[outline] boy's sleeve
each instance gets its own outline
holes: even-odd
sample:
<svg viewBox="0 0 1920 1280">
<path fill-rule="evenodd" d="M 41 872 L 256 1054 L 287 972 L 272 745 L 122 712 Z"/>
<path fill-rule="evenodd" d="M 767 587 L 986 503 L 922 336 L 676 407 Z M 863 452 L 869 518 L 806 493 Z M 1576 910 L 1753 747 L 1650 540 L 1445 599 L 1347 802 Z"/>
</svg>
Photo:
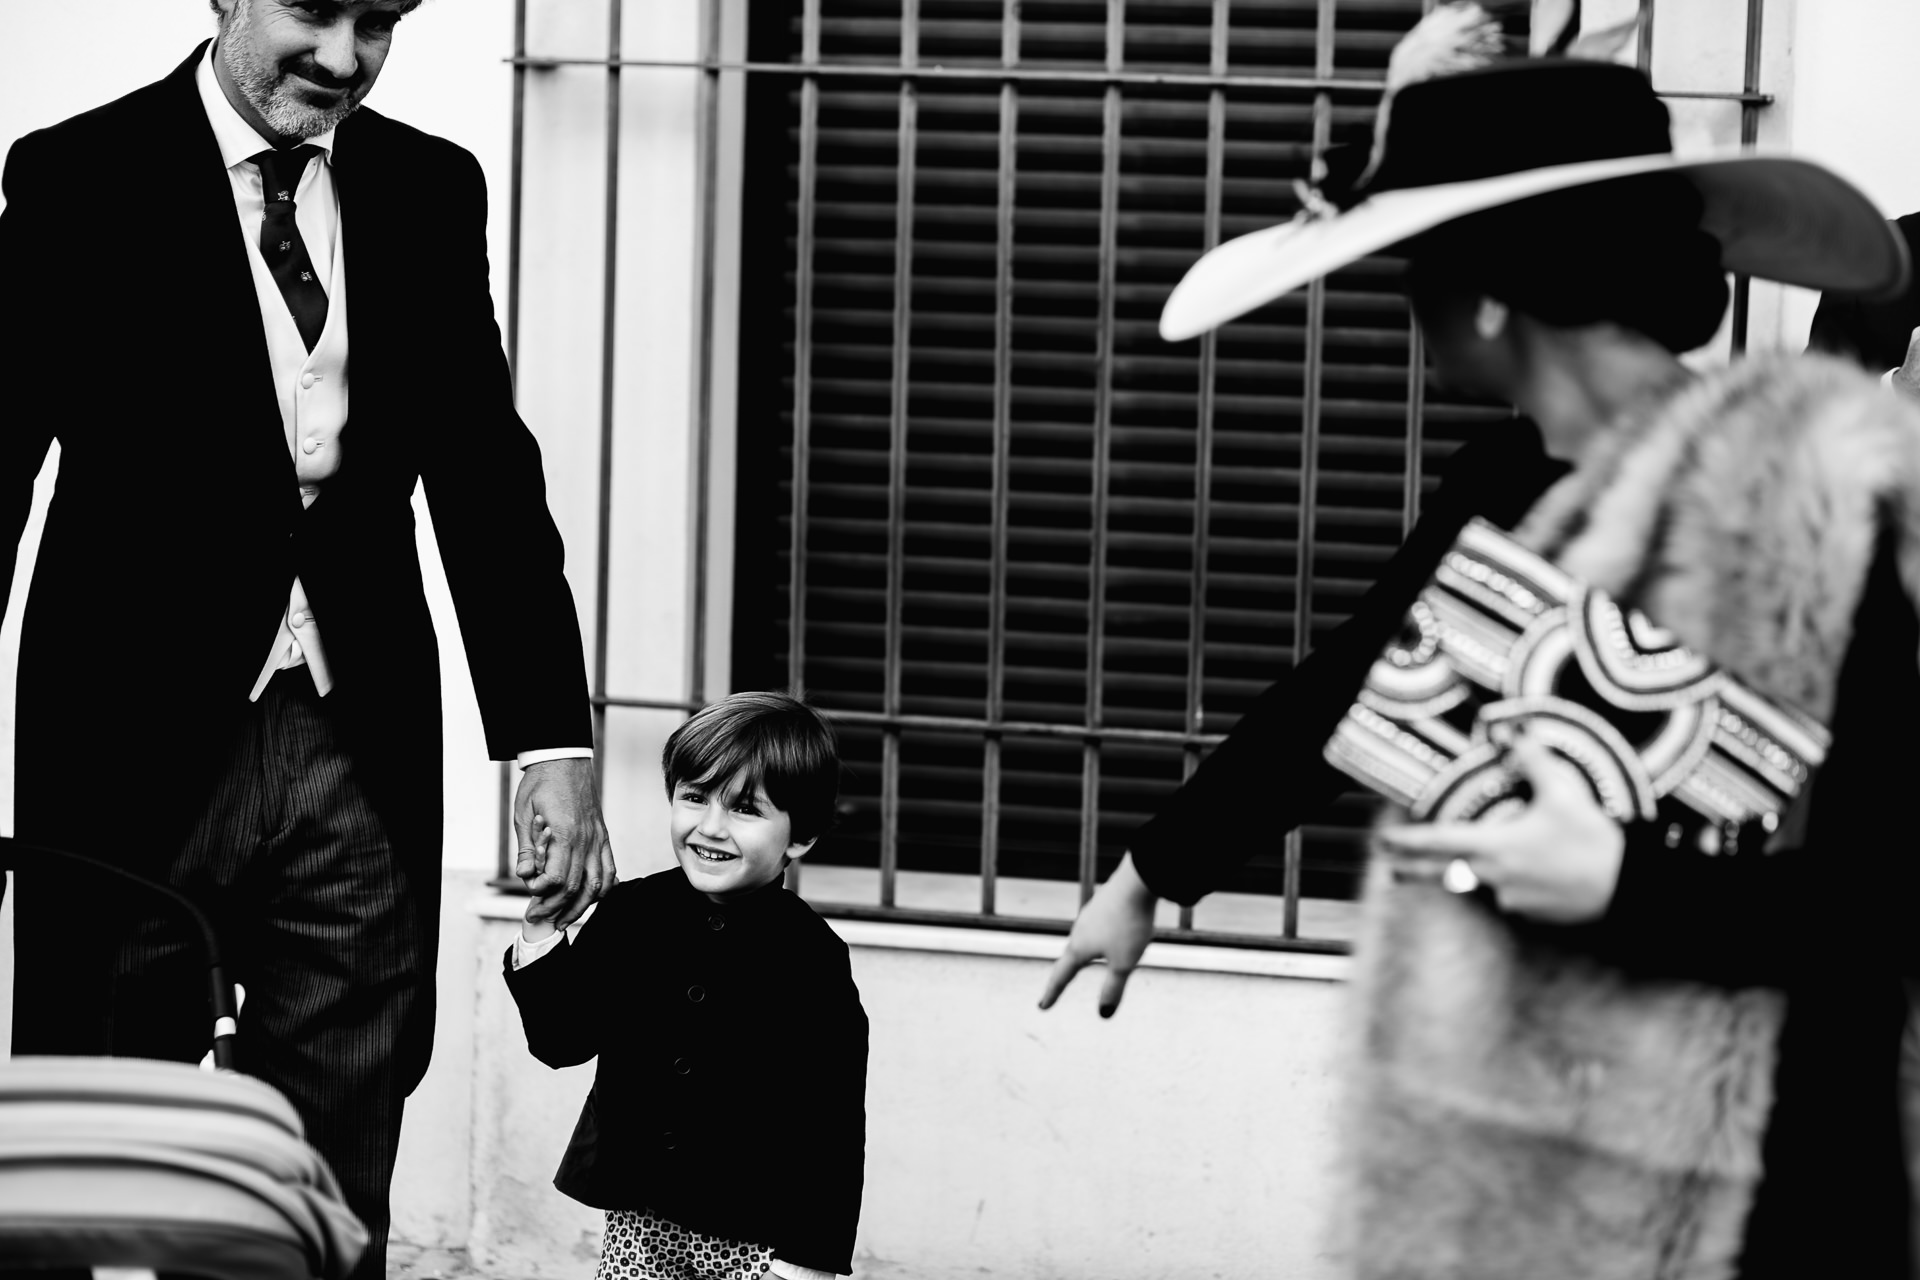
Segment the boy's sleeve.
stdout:
<svg viewBox="0 0 1920 1280">
<path fill-rule="evenodd" d="M 503 955 L 503 977 L 518 1008 L 531 1054 L 548 1066 L 557 1068 L 582 1064 L 598 1055 L 602 1011 L 597 1009 L 591 995 L 606 947 L 617 932 L 622 909 L 614 904 L 619 887 L 598 905 L 590 922 L 574 926 L 575 939 L 561 934 L 549 950 L 520 967 L 515 964 L 518 938 Z"/>
<path fill-rule="evenodd" d="M 809 1068 L 797 1074 L 803 1088 L 793 1100 L 805 1119 L 798 1129 L 802 1148 L 792 1154 L 802 1173 L 787 1231 L 774 1245 L 775 1255 L 784 1262 L 820 1271 L 849 1275 L 864 1186 L 866 1076 L 868 1053 L 868 1021 L 852 978 L 849 955 L 842 943 L 816 985 L 819 995 L 811 1004 L 811 1042 L 804 1060 Z"/>
</svg>

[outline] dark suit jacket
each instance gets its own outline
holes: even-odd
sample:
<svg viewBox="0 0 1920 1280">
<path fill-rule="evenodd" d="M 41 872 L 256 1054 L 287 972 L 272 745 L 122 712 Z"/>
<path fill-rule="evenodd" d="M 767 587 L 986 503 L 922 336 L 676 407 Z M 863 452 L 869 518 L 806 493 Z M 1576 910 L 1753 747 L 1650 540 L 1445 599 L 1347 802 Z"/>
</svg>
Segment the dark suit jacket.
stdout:
<svg viewBox="0 0 1920 1280">
<path fill-rule="evenodd" d="M 273 387 L 261 313 L 225 170 L 193 79 L 204 45 L 161 82 L 17 141 L 7 157 L 0 228 L 0 565 L 3 597 L 37 473 L 52 441 L 60 442 L 59 475 L 24 616 L 17 709 L 16 815 L 20 837 L 85 849 L 150 872 L 177 846 L 269 652 L 297 574 L 313 605 L 336 684 L 328 700 L 407 864 L 429 938 L 437 922 L 441 778 L 439 669 L 415 548 L 410 493 L 423 478 L 493 756 L 592 743 L 580 638 L 534 440 L 517 415 L 488 289 L 483 175 L 463 149 L 361 108 L 337 129 L 334 163 L 348 254 L 351 402 L 342 468 L 303 511 Z"/>
<path fill-rule="evenodd" d="M 304 579 L 337 678 L 338 709 L 367 731 L 369 754 L 405 768 L 414 792 L 439 794 L 438 666 L 416 558 L 410 494 L 424 478 L 493 754 L 591 743 L 581 648 L 557 532 L 547 512 L 538 446 L 517 416 L 488 290 L 483 176 L 468 152 L 361 108 L 337 130 L 335 170 L 348 240 L 351 402 L 342 469 L 303 512 L 274 392 L 259 307 L 224 168 L 193 83 L 199 50 L 162 82 L 16 142 L 7 159 L 0 231 L 0 312 L 8 423 L 0 441 L 0 545 L 11 555 L 27 513 L 32 481 L 52 439 L 61 443 L 60 473 L 24 622 L 18 733 L 22 771 L 59 794 L 74 792 L 36 766 L 65 750 L 92 759 L 133 719 L 142 727 L 130 756 L 177 779 L 241 711 L 276 633 L 294 576 Z M 22 825 L 40 825 L 54 795 L 22 786 Z"/>
<path fill-rule="evenodd" d="M 1808 349 L 1848 356 L 1876 375 L 1898 367 L 1904 360 L 1914 327 L 1920 326 L 1920 274 L 1905 292 L 1892 299 L 1872 303 L 1849 295 L 1823 295 L 1812 323 Z M 1920 212 L 1896 219 L 1894 225 L 1904 237 L 1912 260 L 1920 265 Z"/>
<path fill-rule="evenodd" d="M 867 1021 L 851 976 L 847 946 L 801 899 L 777 885 L 723 905 L 694 890 L 678 867 L 615 887 L 577 937 L 518 971 L 507 954 L 505 979 L 519 1007 L 530 1050 L 550 1067 L 574 1066 L 598 1057 L 595 1081 L 555 1181 L 561 1192 L 603 1209 L 649 1209 L 694 1231 L 771 1246 L 783 1261 L 848 1274 L 863 1187 Z"/>
</svg>

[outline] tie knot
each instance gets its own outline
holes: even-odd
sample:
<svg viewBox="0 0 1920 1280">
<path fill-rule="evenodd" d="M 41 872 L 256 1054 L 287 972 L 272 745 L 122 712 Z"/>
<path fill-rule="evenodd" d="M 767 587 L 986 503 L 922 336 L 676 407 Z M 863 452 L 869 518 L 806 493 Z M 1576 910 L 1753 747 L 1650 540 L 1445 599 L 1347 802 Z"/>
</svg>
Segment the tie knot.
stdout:
<svg viewBox="0 0 1920 1280">
<path fill-rule="evenodd" d="M 260 169 L 264 200 L 269 203 L 280 201 L 291 202 L 309 160 L 322 152 L 318 146 L 303 144 L 291 148 L 264 151 L 250 158 Z"/>
</svg>

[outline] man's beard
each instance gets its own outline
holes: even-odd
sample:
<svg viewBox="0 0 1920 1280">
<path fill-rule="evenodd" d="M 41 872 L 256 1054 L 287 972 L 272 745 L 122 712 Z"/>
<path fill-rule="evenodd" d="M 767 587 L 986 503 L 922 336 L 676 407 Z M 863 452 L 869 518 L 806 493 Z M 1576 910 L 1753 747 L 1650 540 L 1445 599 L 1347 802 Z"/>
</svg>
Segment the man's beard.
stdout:
<svg viewBox="0 0 1920 1280">
<path fill-rule="evenodd" d="M 280 68 L 267 65 L 258 57 L 246 21 L 252 0 L 239 0 L 220 29 L 219 52 L 234 84 L 275 135 L 284 138 L 305 139 L 323 134 L 339 125 L 359 104 L 359 94 L 349 89 L 336 104 L 319 108 L 295 98 L 286 85 L 287 76 Z"/>
</svg>

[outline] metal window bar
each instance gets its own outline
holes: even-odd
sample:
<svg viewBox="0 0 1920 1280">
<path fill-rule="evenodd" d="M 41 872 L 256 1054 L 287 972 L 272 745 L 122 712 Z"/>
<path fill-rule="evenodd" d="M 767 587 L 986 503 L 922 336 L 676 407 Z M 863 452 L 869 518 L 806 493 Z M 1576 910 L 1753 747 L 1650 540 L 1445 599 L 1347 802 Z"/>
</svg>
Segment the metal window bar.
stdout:
<svg viewBox="0 0 1920 1280">
<path fill-rule="evenodd" d="M 1089 519 L 1088 595 L 1085 723 L 1097 728 L 1104 716 L 1104 698 L 1108 514 L 1113 394 L 1121 112 L 1121 86 L 1109 82 L 1103 96 L 1097 261 L 1095 386 L 1092 429 L 1092 486 Z M 1078 882 L 1081 902 L 1090 898 L 1096 885 L 1099 836 L 1101 754 L 1099 741 L 1090 739 L 1083 744 Z M 1106 59 L 1108 72 L 1118 72 L 1124 56 L 1125 0 L 1108 0 L 1106 19 Z"/>
<path fill-rule="evenodd" d="M 991 722 L 1003 719 L 1005 695 L 1006 593 L 1010 507 L 1013 249 L 1014 245 L 1019 89 L 1009 81 L 1000 87 L 996 215 L 993 426 L 990 513 L 986 720 Z M 981 846 L 981 916 L 992 917 L 996 911 L 1003 737 L 992 733 L 983 735 Z M 1003 0 L 1001 61 L 1004 67 L 1015 68 L 1019 58 L 1019 0 Z"/>
<path fill-rule="evenodd" d="M 834 915 L 1050 933 L 1065 932 L 1065 921 L 999 915 L 995 912 L 1001 747 L 1007 737 L 1077 740 L 1083 744 L 1080 882 L 1089 893 L 1098 841 L 1098 782 L 1101 745 L 1122 742 L 1179 746 L 1186 775 L 1221 735 L 1204 732 L 1204 625 L 1216 348 L 1211 335 L 1201 344 L 1196 451 L 1193 601 L 1186 724 L 1180 732 L 1102 726 L 1105 507 L 1111 413 L 1119 142 L 1124 88 L 1177 85 L 1208 89 L 1205 242 L 1218 243 L 1224 178 L 1225 94 L 1244 89 L 1314 91 L 1313 155 L 1317 166 L 1327 147 L 1334 95 L 1378 94 L 1380 83 L 1334 74 L 1336 0 L 1319 0 L 1312 77 L 1230 74 L 1227 69 L 1230 2 L 1214 0 L 1209 68 L 1206 74 L 1129 72 L 1123 65 L 1125 0 L 1108 0 L 1106 68 L 1098 71 L 1021 66 L 1018 0 L 1003 0 L 1000 66 L 930 67 L 918 64 L 918 0 L 904 0 L 900 65 L 827 63 L 821 59 L 822 0 L 802 0 L 802 52 L 797 64 L 725 60 L 719 54 L 719 0 L 706 0 L 699 59 L 623 58 L 620 0 L 610 0 L 606 58 L 551 58 L 527 53 L 525 0 L 517 0 L 515 18 L 507 340 L 510 367 L 518 361 L 527 74 L 567 66 L 602 66 L 607 74 L 599 547 L 596 589 L 594 707 L 596 740 L 602 739 L 609 708 L 696 711 L 705 701 L 706 484 L 711 410 L 713 269 L 718 131 L 718 77 L 724 73 L 796 76 L 800 84 L 788 661 L 790 687 L 804 693 L 815 222 L 822 76 L 897 79 L 901 97 L 894 397 L 890 444 L 887 692 L 883 712 L 833 711 L 833 719 L 880 729 L 894 759 L 883 785 L 887 817 L 881 906 L 830 904 Z M 900 547 L 904 516 L 916 85 L 941 79 L 998 81 L 1001 91 L 997 226 L 989 675 L 986 714 L 980 718 L 905 714 L 900 708 Z M 1087 717 L 1083 725 L 1007 720 L 1004 714 L 1014 207 L 1020 87 L 1035 84 L 1103 84 L 1098 385 L 1096 394 Z M 701 71 L 696 117 L 701 278 L 697 291 L 696 468 L 692 661 L 686 698 L 614 696 L 605 683 L 608 610 L 621 72 L 628 67 Z M 897 848 L 898 743 L 908 729 L 978 734 L 984 746 L 980 912 L 919 911 L 892 905 Z M 1326 285 L 1310 287 L 1303 396 L 1294 656 L 1303 657 L 1311 639 L 1313 539 Z M 1288 838 L 1282 938 L 1193 929 L 1191 908 L 1155 936 L 1218 945 L 1341 953 L 1345 943 L 1298 936 L 1300 837 Z M 1748 0 L 1744 82 L 1740 91 L 1674 91 L 1663 97 L 1739 102 L 1743 145 L 1755 142 L 1759 110 L 1775 100 L 1759 88 L 1765 0 Z M 1410 337 L 1403 526 L 1416 518 L 1421 484 L 1424 398 L 1423 354 L 1417 330 Z M 508 791 L 511 768 L 502 765 L 500 881 L 509 883 L 513 856 Z M 1746 345 L 1747 281 L 1735 283 L 1734 350 Z M 1653 0 L 1641 0 L 1640 65 L 1651 66 Z"/>
<path fill-rule="evenodd" d="M 1305 90 L 1377 95 L 1383 86 L 1381 80 L 1282 76 L 1240 73 L 1218 75 L 1197 73 L 1117 71 L 1063 68 L 924 65 L 911 73 L 917 81 L 986 81 L 995 83 L 1102 84 L 1267 90 Z M 900 67 L 850 62 L 776 63 L 735 60 L 669 59 L 652 58 L 618 59 L 529 55 L 505 60 L 535 70 L 616 64 L 627 68 L 701 70 L 775 76 L 898 79 L 903 73 Z M 1662 97 L 1750 102 L 1762 106 L 1773 104 L 1773 96 L 1758 91 L 1661 91 Z"/>
<path fill-rule="evenodd" d="M 618 297 L 617 268 L 621 123 L 621 48 L 623 5 L 617 0 L 608 5 L 608 62 L 606 83 L 605 198 L 604 210 L 600 429 L 593 684 L 596 781 L 604 791 L 606 704 L 608 659 L 613 470 L 616 318 Z"/>
<path fill-rule="evenodd" d="M 915 214 L 916 153 L 918 141 L 917 88 L 909 75 L 919 62 L 919 0 L 902 0 L 899 97 L 897 129 L 894 292 L 889 440 L 888 528 L 883 705 L 888 715 L 897 715 L 901 709 L 906 510 L 907 434 L 910 392 Z M 902 735 L 897 725 L 883 729 L 880 867 L 880 905 L 886 909 L 895 906 L 898 872 Z"/>
<path fill-rule="evenodd" d="M 696 705 L 705 701 L 707 680 L 706 625 L 708 594 L 709 533 L 712 438 L 715 301 L 717 265 L 720 71 L 709 66 L 700 72 L 696 110 L 697 202 L 695 261 L 699 277 L 695 298 L 693 390 L 694 474 L 690 519 L 693 563 L 697 570 L 689 575 L 688 662 L 687 700 Z M 719 61 L 722 14 L 718 5 L 710 3 L 702 5 L 700 38 L 703 60 L 713 65 Z"/>
<path fill-rule="evenodd" d="M 1203 730 L 1205 717 L 1205 631 L 1211 523 L 1213 444 L 1218 337 L 1213 331 L 1202 336 L 1199 347 L 1195 453 L 1195 495 L 1191 551 L 1192 575 L 1189 620 L 1186 732 L 1196 735 Z M 1225 138 L 1225 91 L 1217 86 L 1208 92 L 1202 252 L 1211 250 L 1220 243 L 1224 196 Z M 1231 0 L 1213 0 L 1210 33 L 1209 74 L 1224 75 L 1228 65 Z M 1200 763 L 1200 752 L 1189 745 L 1182 751 L 1182 782 L 1190 778 Z M 1194 927 L 1194 907 L 1185 903 L 1178 910 L 1177 929 L 1190 932 Z"/>
</svg>

